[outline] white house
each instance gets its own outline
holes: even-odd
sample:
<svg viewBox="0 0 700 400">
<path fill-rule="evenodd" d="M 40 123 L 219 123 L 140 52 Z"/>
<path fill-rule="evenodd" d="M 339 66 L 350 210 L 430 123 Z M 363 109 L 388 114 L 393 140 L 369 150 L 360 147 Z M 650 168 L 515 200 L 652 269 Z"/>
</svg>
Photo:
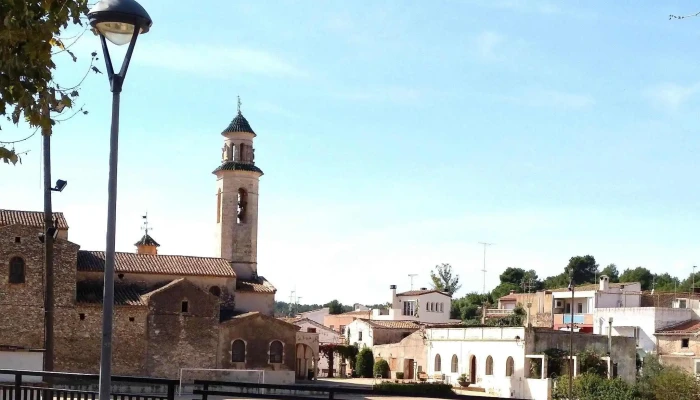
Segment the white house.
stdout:
<svg viewBox="0 0 700 400">
<path fill-rule="evenodd" d="M 419 290 L 412 290 L 396 294 L 396 285 L 390 285 L 391 296 L 390 307 L 385 309 L 373 309 L 370 319 L 380 321 L 413 321 L 423 323 L 445 323 L 456 322 L 450 319 L 451 299 L 450 294 L 436 290 L 428 290 L 426 287 Z"/>
<path fill-rule="evenodd" d="M 619 308 L 595 308 L 593 319 L 593 333 L 605 335 L 611 332 L 613 336 L 635 337 L 640 356 L 657 352 L 655 332 L 668 327 L 692 319 L 693 311 L 687 308 L 645 307 L 631 307 Z"/>
<path fill-rule="evenodd" d="M 572 300 L 572 292 L 566 288 L 552 290 L 553 312 L 553 329 L 558 330 L 568 330 L 572 322 L 572 317 L 571 313 L 573 308 L 573 323 L 575 331 L 591 333 L 595 330 L 593 316 L 595 309 L 600 308 L 640 307 L 642 294 L 640 282 L 620 283 L 610 283 L 607 275 L 601 275 L 599 284 L 583 285 L 575 288 Z"/>
<path fill-rule="evenodd" d="M 300 313 L 295 317 L 302 318 L 311 320 L 319 324 L 323 324 L 325 316 L 330 314 L 328 306 L 320 309 L 308 311 L 306 312 Z"/>
<path fill-rule="evenodd" d="M 318 334 L 318 342 L 320 346 L 327 344 L 344 344 L 344 337 L 338 332 L 310 319 L 306 318 L 294 317 L 296 318 L 279 318 L 287 322 L 288 322 L 300 327 L 300 332 L 314 333 Z M 318 367 L 322 375 L 326 375 L 329 369 L 328 360 L 324 357 L 320 357 L 318 363 Z M 339 361 L 336 357 L 334 368 L 337 374 L 339 370 Z"/>
<path fill-rule="evenodd" d="M 420 329 L 420 325 L 412 321 L 392 321 L 357 318 L 348 325 L 345 330 L 348 343 L 356 345 L 360 348 L 392 343 L 397 343 L 414 332 Z"/>
</svg>

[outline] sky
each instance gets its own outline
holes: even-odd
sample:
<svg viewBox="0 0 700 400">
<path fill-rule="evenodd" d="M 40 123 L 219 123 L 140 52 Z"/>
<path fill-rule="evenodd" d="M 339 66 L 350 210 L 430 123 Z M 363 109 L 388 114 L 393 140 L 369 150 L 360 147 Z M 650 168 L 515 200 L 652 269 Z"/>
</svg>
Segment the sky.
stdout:
<svg viewBox="0 0 700 400">
<path fill-rule="evenodd" d="M 160 254 L 215 256 L 216 182 L 212 171 L 221 163 L 222 131 L 236 114 L 236 96 L 241 95 L 243 113 L 255 131 L 256 163 L 265 173 L 260 182 L 258 271 L 277 287 L 277 300 L 288 300 L 293 289 L 302 303 L 339 301 L 371 304 L 388 301 L 390 284 L 407 291 L 414 273 L 414 288 L 430 285 L 429 271 L 437 264 L 450 262 L 463 284 L 457 295 L 483 290 L 484 242 L 493 243 L 486 251 L 486 287 L 491 289 L 507 266 L 535 269 L 542 278 L 562 272 L 571 256 L 591 254 L 602 267 L 614 262 L 620 270 L 641 266 L 686 277 L 697 262 L 700 209 L 698 112 L 700 108 L 700 64 L 697 57 L 700 18 L 669 20 L 668 15 L 700 12 L 697 1 L 591 1 L 483 0 L 322 2 L 310 1 L 208 1 L 205 6 L 186 1 L 140 0 L 155 22 L 150 32 L 139 38 L 122 92 L 119 152 L 117 251 L 132 252 L 141 234 L 141 216 L 147 211 Z M 70 227 L 69 238 L 84 250 L 105 249 L 109 130 L 111 96 L 106 75 L 89 74 L 82 86 L 78 105 L 89 111 L 57 125 L 52 138 L 52 178 L 68 180 L 67 189 L 53 195 L 54 210 L 64 212 Z M 42 211 L 41 140 L 37 135 L 15 146 L 26 153 L 20 166 L 0 165 L 0 208 Z M 99 40 L 88 31 L 72 47 L 78 62 L 56 55 L 57 79 L 64 87 L 82 79 Z M 1 121 L 0 141 L 25 137 L 33 130 Z"/>
</svg>

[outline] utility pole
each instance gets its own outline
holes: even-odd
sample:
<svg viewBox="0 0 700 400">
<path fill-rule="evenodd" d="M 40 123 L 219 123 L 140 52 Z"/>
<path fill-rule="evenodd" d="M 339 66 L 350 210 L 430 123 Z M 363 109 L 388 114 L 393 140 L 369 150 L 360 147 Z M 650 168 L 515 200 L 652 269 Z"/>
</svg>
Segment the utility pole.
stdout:
<svg viewBox="0 0 700 400">
<path fill-rule="evenodd" d="M 415 276 L 418 276 L 418 274 L 408 274 L 408 275 L 410 279 L 410 290 L 413 290 L 413 280 Z"/>
<path fill-rule="evenodd" d="M 492 243 L 479 242 L 479 244 L 483 245 L 484 249 L 483 256 L 483 269 L 481 270 L 483 273 L 483 294 L 486 294 L 486 272 L 487 274 L 486 265 L 486 250 L 487 246 L 490 246 L 494 244 Z"/>
<path fill-rule="evenodd" d="M 574 307 L 575 285 L 573 277 L 573 270 L 572 270 L 570 283 L 569 288 L 571 292 L 570 322 L 569 341 L 569 345 L 568 382 L 568 399 L 571 400 L 572 399 L 573 385 L 573 369 L 574 365 L 573 356 L 573 343 L 574 321 Z"/>
<path fill-rule="evenodd" d="M 50 144 L 52 129 L 50 128 L 42 128 L 43 162 L 44 177 L 43 175 L 44 203 L 44 285 L 44 333 L 45 347 L 43 364 L 45 371 L 54 371 L 54 287 L 53 264 L 53 251 L 54 239 L 53 235 L 48 233 L 50 228 L 56 228 L 54 224 L 52 206 L 51 149 Z M 48 99 L 45 99 L 42 109 L 45 118 L 50 118 L 50 113 Z"/>
</svg>

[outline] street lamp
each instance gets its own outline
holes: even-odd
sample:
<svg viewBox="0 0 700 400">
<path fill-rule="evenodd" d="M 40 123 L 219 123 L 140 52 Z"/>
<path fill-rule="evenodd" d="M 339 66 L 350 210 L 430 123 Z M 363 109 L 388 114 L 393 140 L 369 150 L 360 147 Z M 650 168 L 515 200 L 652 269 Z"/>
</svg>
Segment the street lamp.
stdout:
<svg viewBox="0 0 700 400">
<path fill-rule="evenodd" d="M 103 316 L 101 356 L 99 391 L 99 398 L 103 400 L 110 399 L 112 344 L 112 334 L 114 295 L 116 210 L 118 149 L 119 112 L 120 93 L 138 35 L 149 31 L 152 21 L 145 9 L 135 0 L 101 0 L 88 12 L 88 18 L 95 34 L 99 35 L 104 55 L 112 95 L 112 116 L 110 138 L 108 197 L 108 209 L 104 275 Z M 119 72 L 115 74 L 107 45 L 107 40 L 116 45 L 129 44 L 126 54 Z"/>
</svg>

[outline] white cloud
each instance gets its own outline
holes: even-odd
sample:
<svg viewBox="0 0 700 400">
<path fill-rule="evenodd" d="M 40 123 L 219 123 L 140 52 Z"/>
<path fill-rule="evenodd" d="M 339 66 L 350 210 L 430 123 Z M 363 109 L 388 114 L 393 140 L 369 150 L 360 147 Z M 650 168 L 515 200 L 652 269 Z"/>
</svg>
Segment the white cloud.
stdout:
<svg viewBox="0 0 700 400">
<path fill-rule="evenodd" d="M 590 107 L 594 105 L 595 101 L 593 97 L 587 94 L 581 94 L 546 89 L 538 89 L 536 90 L 529 90 L 522 94 L 510 96 L 501 96 L 502 100 L 525 106 L 557 108 L 566 109 L 582 109 Z"/>
<path fill-rule="evenodd" d="M 495 32 L 490 31 L 486 31 L 479 34 L 475 39 L 475 44 L 477 52 L 480 58 L 490 61 L 501 59 L 502 57 L 498 51 L 505 41 L 505 36 Z"/>
<path fill-rule="evenodd" d="M 133 62 L 150 66 L 222 78 L 226 78 L 238 74 L 250 74 L 274 77 L 306 77 L 307 73 L 282 57 L 278 55 L 264 50 L 241 47 L 235 47 L 155 41 L 144 41 L 139 46 L 138 53 Z"/>
<path fill-rule="evenodd" d="M 700 83 L 684 86 L 673 83 L 664 83 L 647 88 L 644 92 L 644 94 L 651 102 L 655 106 L 669 110 L 676 110 L 681 107 L 686 103 L 691 100 L 692 97 L 700 91 Z"/>
</svg>

